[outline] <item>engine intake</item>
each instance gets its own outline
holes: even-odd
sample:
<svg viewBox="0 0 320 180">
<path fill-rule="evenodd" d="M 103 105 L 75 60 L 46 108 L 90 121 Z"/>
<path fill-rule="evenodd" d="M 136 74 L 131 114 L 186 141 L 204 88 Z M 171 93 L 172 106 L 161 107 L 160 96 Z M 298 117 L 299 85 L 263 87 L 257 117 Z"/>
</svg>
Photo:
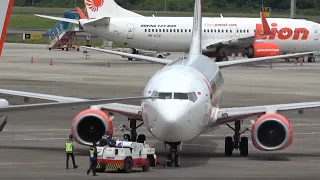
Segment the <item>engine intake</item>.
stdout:
<svg viewBox="0 0 320 180">
<path fill-rule="evenodd" d="M 87 145 L 92 145 L 93 142 L 98 142 L 105 133 L 108 130 L 112 136 L 113 132 L 113 126 L 112 122 L 108 116 L 108 115 L 103 112 L 104 111 L 93 109 L 89 109 L 79 113 L 74 119 L 72 125 L 72 133 L 76 142 L 80 144 Z"/>
<path fill-rule="evenodd" d="M 255 123 L 252 128 L 252 130 L 251 135 L 253 144 L 257 149 L 267 151 L 271 151 L 280 150 L 286 148 L 291 145 L 293 137 L 292 127 L 290 123 L 286 118 L 281 115 L 277 114 L 267 114 L 265 115 L 260 117 Z"/>
</svg>

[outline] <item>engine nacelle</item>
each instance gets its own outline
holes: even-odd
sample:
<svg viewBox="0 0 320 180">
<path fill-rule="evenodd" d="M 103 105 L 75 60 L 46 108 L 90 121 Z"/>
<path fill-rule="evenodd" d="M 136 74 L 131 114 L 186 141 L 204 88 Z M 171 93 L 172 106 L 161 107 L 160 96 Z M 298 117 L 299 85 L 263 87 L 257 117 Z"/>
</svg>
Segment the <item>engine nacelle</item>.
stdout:
<svg viewBox="0 0 320 180">
<path fill-rule="evenodd" d="M 266 42 L 264 43 L 255 43 L 250 46 L 247 50 L 247 52 L 246 54 L 248 58 L 253 58 L 262 57 L 273 56 L 280 55 L 280 50 L 279 46 L 275 43 L 272 43 Z"/>
<path fill-rule="evenodd" d="M 8 107 L 10 105 L 8 101 L 5 99 L 0 99 L 0 107 Z"/>
<path fill-rule="evenodd" d="M 286 118 L 279 114 L 267 114 L 262 116 L 255 122 L 255 123 L 252 127 L 251 136 L 253 145 L 258 149 L 264 151 L 272 151 L 285 149 L 291 145 L 293 139 L 293 135 L 292 128 L 291 124 Z"/>
<path fill-rule="evenodd" d="M 81 112 L 73 119 L 72 123 L 72 127 L 71 131 L 75 141 L 80 144 L 85 145 L 92 145 L 93 142 L 98 142 L 108 129 L 110 133 L 111 136 L 113 133 L 113 126 L 112 122 L 107 114 L 100 110 L 94 109 L 88 109 L 86 110 Z"/>
</svg>

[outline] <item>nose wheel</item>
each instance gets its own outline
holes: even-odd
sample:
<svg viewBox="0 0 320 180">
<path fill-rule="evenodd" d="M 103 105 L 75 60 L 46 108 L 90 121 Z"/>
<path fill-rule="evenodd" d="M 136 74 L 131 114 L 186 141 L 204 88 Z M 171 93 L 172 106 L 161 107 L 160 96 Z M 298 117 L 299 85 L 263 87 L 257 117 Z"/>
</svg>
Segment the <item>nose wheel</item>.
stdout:
<svg viewBox="0 0 320 180">
<path fill-rule="evenodd" d="M 232 137 L 229 136 L 225 138 L 225 156 L 232 156 L 233 152 L 233 150 L 238 150 L 240 151 L 240 155 L 245 157 L 248 156 L 248 138 L 246 137 L 241 137 L 241 134 L 245 133 L 246 131 L 250 131 L 250 129 L 248 128 L 244 129 L 246 130 L 241 131 L 241 121 L 239 120 L 235 122 L 235 126 L 234 128 L 227 124 L 228 127 L 234 131 L 234 136 Z"/>
<path fill-rule="evenodd" d="M 174 166 L 176 167 L 180 167 L 180 155 L 178 151 L 178 146 L 181 144 L 179 143 L 166 143 L 170 145 L 170 151 L 168 155 L 167 156 L 166 163 L 167 161 L 167 166 L 170 167 Z"/>
</svg>

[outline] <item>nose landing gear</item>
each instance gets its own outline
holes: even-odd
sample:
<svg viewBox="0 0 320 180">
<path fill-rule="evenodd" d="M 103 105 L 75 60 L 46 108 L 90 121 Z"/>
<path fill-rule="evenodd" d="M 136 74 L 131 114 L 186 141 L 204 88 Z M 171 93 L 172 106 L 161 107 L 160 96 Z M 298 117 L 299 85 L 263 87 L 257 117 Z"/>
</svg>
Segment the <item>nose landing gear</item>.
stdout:
<svg viewBox="0 0 320 180">
<path fill-rule="evenodd" d="M 168 167 L 172 167 L 174 165 L 176 167 L 180 167 L 180 155 L 178 151 L 178 147 L 180 144 L 180 142 L 175 142 L 177 143 L 164 143 L 166 144 L 164 145 L 169 144 L 170 148 L 169 154 L 167 156 L 167 161 L 166 159 L 167 165 Z"/>
<path fill-rule="evenodd" d="M 248 128 L 244 129 L 246 130 L 241 131 L 241 121 L 239 120 L 235 122 L 235 128 L 231 127 L 228 123 L 227 126 L 234 131 L 234 136 L 232 137 L 229 136 L 225 138 L 225 156 L 232 156 L 233 151 L 234 149 L 239 150 L 240 150 L 240 155 L 243 156 L 248 156 L 248 138 L 246 137 L 241 137 L 240 139 L 241 134 L 245 133 L 246 131 L 250 131 L 250 129 Z"/>
</svg>

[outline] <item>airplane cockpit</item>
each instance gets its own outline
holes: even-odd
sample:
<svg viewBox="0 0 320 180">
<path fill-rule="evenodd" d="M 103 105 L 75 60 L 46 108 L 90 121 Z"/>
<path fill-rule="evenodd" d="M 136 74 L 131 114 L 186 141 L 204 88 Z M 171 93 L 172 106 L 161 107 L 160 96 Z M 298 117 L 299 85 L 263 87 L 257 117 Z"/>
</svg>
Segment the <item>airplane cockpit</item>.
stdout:
<svg viewBox="0 0 320 180">
<path fill-rule="evenodd" d="M 183 92 L 163 92 L 153 91 L 152 95 L 150 96 L 154 97 L 158 97 L 151 100 L 161 99 L 165 100 L 168 99 L 185 100 L 189 100 L 193 102 L 196 102 L 197 98 L 197 96 L 195 92 L 181 93 Z"/>
</svg>

